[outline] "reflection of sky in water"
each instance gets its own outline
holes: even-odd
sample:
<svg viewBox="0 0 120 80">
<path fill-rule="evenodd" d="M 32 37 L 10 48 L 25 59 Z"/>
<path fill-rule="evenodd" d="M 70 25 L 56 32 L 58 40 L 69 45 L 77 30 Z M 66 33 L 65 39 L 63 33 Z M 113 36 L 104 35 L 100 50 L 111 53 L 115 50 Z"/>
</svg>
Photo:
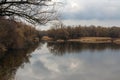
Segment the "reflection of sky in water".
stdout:
<svg viewBox="0 0 120 80">
<path fill-rule="evenodd" d="M 24 68 L 19 68 L 16 74 L 16 80 L 120 80 L 120 55 L 119 50 L 115 52 L 115 51 L 108 49 L 101 51 L 95 51 L 93 52 L 88 50 L 84 51 L 83 51 L 79 54 L 66 54 L 63 56 L 54 56 L 52 53 L 51 55 L 49 51 L 46 47 L 46 45 L 45 45 L 39 50 L 35 50 L 37 51 L 33 52 L 32 56 L 30 59 L 30 64 L 25 64 Z"/>
</svg>

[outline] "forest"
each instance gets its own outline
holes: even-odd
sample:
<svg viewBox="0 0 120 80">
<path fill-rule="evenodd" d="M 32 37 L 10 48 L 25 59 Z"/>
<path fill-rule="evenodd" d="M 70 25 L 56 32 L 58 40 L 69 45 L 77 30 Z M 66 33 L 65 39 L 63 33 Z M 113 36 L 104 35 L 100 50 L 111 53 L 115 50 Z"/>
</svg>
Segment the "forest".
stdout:
<svg viewBox="0 0 120 80">
<path fill-rule="evenodd" d="M 67 26 L 63 25 L 60 27 L 54 27 L 48 30 L 47 30 L 43 32 L 47 34 L 43 34 L 50 37 L 56 40 L 59 39 L 67 40 L 68 39 L 76 39 L 82 37 L 107 37 L 116 38 L 120 38 L 120 27 L 116 27 L 116 26 L 111 27 L 97 26 L 92 25 L 90 26 L 80 26 L 82 25 L 74 26 Z"/>
<path fill-rule="evenodd" d="M 0 19 L 0 51 L 5 51 L 9 49 L 21 49 L 26 48 L 30 45 L 35 43 L 39 41 L 39 31 L 37 30 L 33 27 L 29 25 L 27 25 L 21 22 L 17 22 L 12 20 L 6 19 L 2 18 L 4 19 Z"/>
</svg>

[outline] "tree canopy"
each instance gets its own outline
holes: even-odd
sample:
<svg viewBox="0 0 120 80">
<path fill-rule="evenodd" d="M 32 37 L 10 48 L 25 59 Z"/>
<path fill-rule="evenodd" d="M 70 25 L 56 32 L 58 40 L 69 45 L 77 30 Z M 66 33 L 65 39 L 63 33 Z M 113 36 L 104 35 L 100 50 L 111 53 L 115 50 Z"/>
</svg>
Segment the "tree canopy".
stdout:
<svg viewBox="0 0 120 80">
<path fill-rule="evenodd" d="M 30 23 L 36 23 L 43 24 L 47 23 L 47 22 L 55 19 L 56 17 L 55 11 L 55 7 L 56 3 L 54 1 L 50 0 L 0 0 L 0 17 L 9 17 L 7 18 L 13 17 L 17 19 L 20 19 L 25 20 Z"/>
<path fill-rule="evenodd" d="M 65 40 L 70 39 L 78 39 L 82 37 L 107 37 L 116 38 L 120 38 L 120 27 L 116 27 L 116 26 L 111 27 L 97 26 L 92 25 L 90 26 L 83 26 L 79 25 L 75 26 L 68 26 L 62 25 L 59 27 L 58 25 L 57 27 L 55 26 L 52 28 L 48 30 L 45 30 L 47 31 L 43 33 L 46 33 L 45 36 L 48 36 L 56 40 L 61 39 Z"/>
</svg>

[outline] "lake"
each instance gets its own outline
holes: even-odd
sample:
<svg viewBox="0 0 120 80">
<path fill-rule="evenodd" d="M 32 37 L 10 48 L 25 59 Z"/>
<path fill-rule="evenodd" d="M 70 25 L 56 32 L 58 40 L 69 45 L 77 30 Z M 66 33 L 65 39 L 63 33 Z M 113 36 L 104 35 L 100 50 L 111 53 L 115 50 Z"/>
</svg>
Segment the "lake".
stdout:
<svg viewBox="0 0 120 80">
<path fill-rule="evenodd" d="M 30 47 L 32 48 L 21 50 L 11 50 L 5 53 L 4 56 L 0 56 L 0 80 L 120 80 L 120 45 L 118 44 L 92 44 L 74 43 L 67 42 L 63 43 L 47 42 L 49 43 L 43 42 L 38 45 Z"/>
</svg>

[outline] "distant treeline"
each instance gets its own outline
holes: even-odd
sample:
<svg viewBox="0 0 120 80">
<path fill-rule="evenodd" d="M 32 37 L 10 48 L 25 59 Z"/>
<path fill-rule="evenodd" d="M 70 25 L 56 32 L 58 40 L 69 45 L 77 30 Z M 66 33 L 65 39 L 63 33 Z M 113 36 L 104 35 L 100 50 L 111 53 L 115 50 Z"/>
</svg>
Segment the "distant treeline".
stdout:
<svg viewBox="0 0 120 80">
<path fill-rule="evenodd" d="M 107 37 L 116 38 L 120 38 L 120 27 L 114 27 L 116 26 L 112 27 L 108 27 L 96 26 L 93 25 L 89 26 L 83 26 L 80 25 L 76 26 L 63 26 L 58 28 L 56 27 L 50 29 L 44 32 L 45 33 L 47 34 L 44 34 L 55 39 L 65 39 L 63 40 L 70 39 L 74 39 L 82 37 Z"/>
<path fill-rule="evenodd" d="M 2 18 L 1 20 L 0 18 L 0 51 L 8 49 L 18 49 L 26 47 L 31 44 L 33 44 L 36 39 L 39 35 L 39 30 L 38 32 L 35 28 L 28 25 L 24 24 L 20 22 L 17 22 L 13 20 L 10 20 Z"/>
</svg>

